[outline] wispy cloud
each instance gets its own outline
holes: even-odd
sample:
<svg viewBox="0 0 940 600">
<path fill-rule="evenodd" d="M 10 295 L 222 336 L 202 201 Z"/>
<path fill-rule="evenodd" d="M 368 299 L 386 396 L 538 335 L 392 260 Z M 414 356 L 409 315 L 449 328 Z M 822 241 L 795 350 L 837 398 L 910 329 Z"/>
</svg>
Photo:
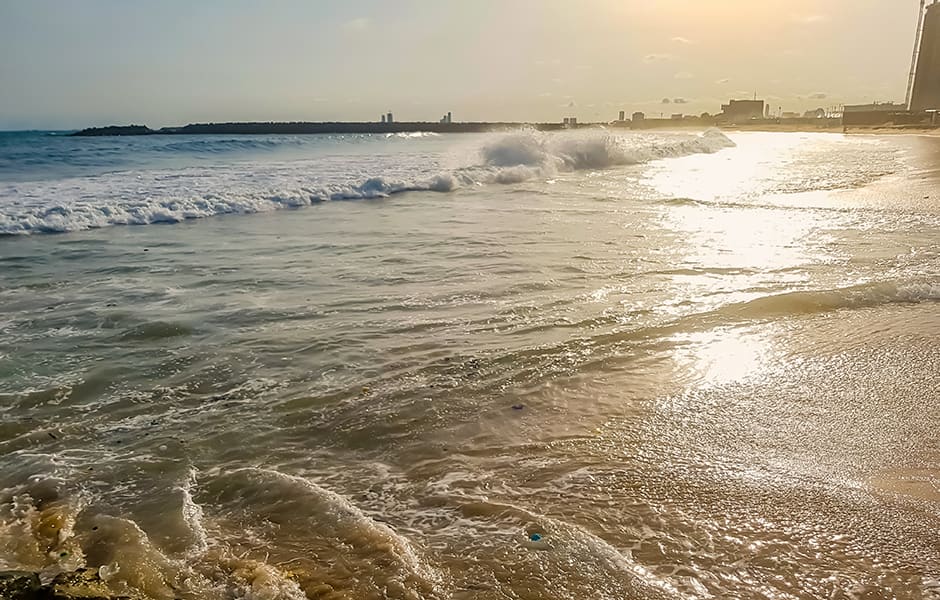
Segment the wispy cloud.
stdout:
<svg viewBox="0 0 940 600">
<path fill-rule="evenodd" d="M 647 55 L 642 59 L 646 63 L 650 63 L 668 61 L 673 59 L 672 55 L 664 53 L 652 53 Z"/>
<path fill-rule="evenodd" d="M 731 81 L 730 80 L 729 78 L 721 78 L 723 79 L 716 80 L 715 83 L 718 84 L 722 85 L 727 84 Z"/>
<path fill-rule="evenodd" d="M 687 45 L 691 45 L 695 43 L 695 42 L 687 38 L 680 36 L 675 36 L 671 38 L 671 41 L 677 43 Z"/>
<path fill-rule="evenodd" d="M 811 14 L 809 15 L 798 15 L 794 16 L 794 20 L 800 23 L 807 24 L 817 24 L 825 22 L 831 18 L 827 15 L 823 14 Z"/>
<path fill-rule="evenodd" d="M 343 29 L 348 32 L 361 32 L 369 29 L 371 25 L 370 19 L 363 17 L 359 17 L 346 22 L 343 25 Z"/>
<path fill-rule="evenodd" d="M 809 99 L 816 99 L 818 100 L 825 99 L 829 96 L 825 93 L 821 92 L 815 92 L 817 93 L 813 93 L 808 96 Z"/>
<path fill-rule="evenodd" d="M 684 98 L 676 98 L 672 100 L 673 104 L 687 104 L 690 102 Z"/>
<path fill-rule="evenodd" d="M 687 71 L 680 71 L 674 75 L 674 78 L 680 80 L 685 80 L 694 79 L 695 75 Z"/>
</svg>

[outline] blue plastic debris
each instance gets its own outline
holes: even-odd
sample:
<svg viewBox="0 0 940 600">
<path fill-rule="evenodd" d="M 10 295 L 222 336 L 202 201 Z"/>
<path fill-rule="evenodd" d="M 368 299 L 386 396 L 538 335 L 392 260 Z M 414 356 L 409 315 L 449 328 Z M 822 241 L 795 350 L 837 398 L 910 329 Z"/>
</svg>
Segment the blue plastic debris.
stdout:
<svg viewBox="0 0 940 600">
<path fill-rule="evenodd" d="M 542 540 L 542 535 L 537 533 L 534 533 L 530 535 L 530 540 L 534 542 L 538 542 Z"/>
</svg>

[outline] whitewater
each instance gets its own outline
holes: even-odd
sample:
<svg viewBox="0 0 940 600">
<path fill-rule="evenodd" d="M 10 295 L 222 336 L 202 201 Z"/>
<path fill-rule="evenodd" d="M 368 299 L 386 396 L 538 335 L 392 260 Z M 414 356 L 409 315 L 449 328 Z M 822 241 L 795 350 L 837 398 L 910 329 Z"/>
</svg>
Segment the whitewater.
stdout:
<svg viewBox="0 0 940 600">
<path fill-rule="evenodd" d="M 326 153 L 335 145 L 344 143 L 345 136 L 299 138 L 199 139 L 183 142 L 164 138 L 155 145 L 148 139 L 140 143 L 143 153 L 170 155 L 175 162 L 188 157 L 198 162 L 220 153 L 272 152 L 276 158 L 261 165 L 226 164 L 106 171 L 89 176 L 59 178 L 54 180 L 0 182 L 0 235 L 65 232 L 116 225 L 167 223 L 225 214 L 247 214 L 305 206 L 326 201 L 384 198 L 401 192 L 450 192 L 461 186 L 516 183 L 566 172 L 643 163 L 660 158 L 714 152 L 734 144 L 716 129 L 700 135 L 647 136 L 615 134 L 595 130 L 555 134 L 527 131 L 491 136 L 476 153 L 464 148 L 465 155 L 448 159 L 467 161 L 467 165 L 451 169 L 429 169 L 421 152 L 399 151 L 389 156 L 389 140 L 401 143 L 426 139 L 423 135 L 379 136 L 350 136 L 349 143 L 375 147 L 385 156 L 378 160 L 368 154 L 335 156 Z M 310 157 L 286 162 L 277 161 L 278 150 L 297 151 L 304 148 Z M 20 142 L 25 147 L 18 160 L 29 165 L 33 158 L 27 143 Z M 115 149 L 107 147 L 94 149 L 103 159 Z"/>
<path fill-rule="evenodd" d="M 278 600 L 388 598 L 397 600 L 920 599 L 940 598 L 940 444 L 940 140 L 930 137 L 724 131 L 640 131 L 595 128 L 545 133 L 525 130 L 459 135 L 69 137 L 59 132 L 0 132 L 0 570 L 34 571 L 44 583 L 82 568 L 99 594 L 145 600 Z"/>
</svg>

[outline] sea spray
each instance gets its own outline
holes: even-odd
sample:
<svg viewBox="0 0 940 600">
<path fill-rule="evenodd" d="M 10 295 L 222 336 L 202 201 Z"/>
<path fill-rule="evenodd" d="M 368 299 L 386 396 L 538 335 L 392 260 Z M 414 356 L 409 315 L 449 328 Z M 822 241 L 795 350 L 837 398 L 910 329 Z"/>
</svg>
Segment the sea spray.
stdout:
<svg viewBox="0 0 940 600">
<path fill-rule="evenodd" d="M 509 185 L 571 171 L 604 169 L 699 153 L 712 153 L 735 144 L 716 129 L 700 134 L 623 134 L 597 129 L 583 131 L 547 133 L 526 130 L 490 135 L 466 166 L 434 172 L 421 162 L 421 154 L 394 154 L 375 161 L 360 156 L 361 162 L 346 162 L 337 159 L 219 167 L 199 166 L 170 170 L 120 171 L 91 176 L 0 184 L 0 235 L 72 232 L 111 226 L 173 223 L 219 215 L 249 214 L 297 208 L 330 201 L 386 198 L 404 192 L 450 192 L 462 186 Z M 195 143 L 200 153 L 212 153 L 213 144 L 226 148 L 245 146 L 246 142 L 200 140 L 180 143 L 191 153 Z M 267 148 L 263 141 L 253 140 L 250 145 Z M 164 151 L 172 152 L 174 146 L 165 146 Z M 429 136 L 409 137 L 418 141 Z"/>
</svg>

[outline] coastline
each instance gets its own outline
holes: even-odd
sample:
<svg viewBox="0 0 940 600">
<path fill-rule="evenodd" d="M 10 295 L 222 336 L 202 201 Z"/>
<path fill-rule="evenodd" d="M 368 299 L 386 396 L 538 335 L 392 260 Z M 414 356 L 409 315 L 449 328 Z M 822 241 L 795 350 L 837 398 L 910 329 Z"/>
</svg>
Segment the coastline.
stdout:
<svg viewBox="0 0 940 600">
<path fill-rule="evenodd" d="M 815 126 L 803 120 L 797 123 L 722 124 L 699 119 L 682 121 L 652 119 L 636 125 L 626 122 L 604 123 L 580 123 L 572 126 L 559 123 L 493 122 L 433 123 L 427 122 L 374 123 L 368 122 L 273 122 L 207 123 L 154 129 L 141 125 L 91 127 L 67 134 L 76 137 L 146 136 L 157 135 L 289 135 L 402 134 L 424 132 L 443 134 L 454 133 L 480 133 L 526 129 L 541 131 L 556 131 L 572 129 L 609 128 L 638 131 L 691 130 L 713 127 L 726 131 L 784 132 L 793 133 L 833 133 L 887 135 L 940 135 L 940 127 L 908 126 L 881 126 L 865 127 L 834 125 L 829 121 Z"/>
</svg>

